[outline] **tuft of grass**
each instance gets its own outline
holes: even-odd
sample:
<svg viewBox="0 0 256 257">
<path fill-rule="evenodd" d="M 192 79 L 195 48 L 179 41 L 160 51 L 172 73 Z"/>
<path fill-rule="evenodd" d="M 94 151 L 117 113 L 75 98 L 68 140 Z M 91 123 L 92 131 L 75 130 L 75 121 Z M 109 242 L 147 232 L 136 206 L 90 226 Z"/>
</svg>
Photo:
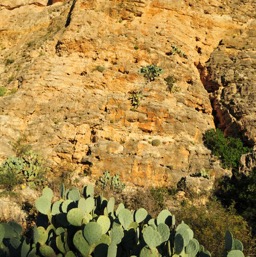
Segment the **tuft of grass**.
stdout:
<svg viewBox="0 0 256 257">
<path fill-rule="evenodd" d="M 4 87 L 0 86 L 0 97 L 5 95 L 7 91 L 8 90 Z"/>
</svg>

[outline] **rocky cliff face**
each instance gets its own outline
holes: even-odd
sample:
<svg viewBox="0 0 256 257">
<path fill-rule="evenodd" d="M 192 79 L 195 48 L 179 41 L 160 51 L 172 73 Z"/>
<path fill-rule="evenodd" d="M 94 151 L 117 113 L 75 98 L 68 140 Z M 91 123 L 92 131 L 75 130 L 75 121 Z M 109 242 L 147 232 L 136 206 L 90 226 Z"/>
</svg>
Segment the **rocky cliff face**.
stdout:
<svg viewBox="0 0 256 257">
<path fill-rule="evenodd" d="M 254 113 L 253 101 L 255 94 L 255 30 L 254 1 L 226 1 L 210 0 L 206 1 L 112 0 L 108 1 L 94 0 L 52 1 L 18 0 L 14 1 L 2 0 L 0 6 L 0 40 L 0 82 L 7 91 L 0 99 L 0 127 L 1 141 L 0 156 L 2 160 L 13 153 L 13 143 L 21 137 L 35 149 L 41 152 L 53 167 L 72 168 L 75 172 L 90 174 L 96 179 L 107 169 L 113 174 L 119 174 L 125 182 L 141 186 L 155 186 L 174 185 L 183 177 L 199 171 L 204 168 L 212 171 L 213 176 L 223 172 L 216 161 L 211 159 L 210 152 L 203 145 L 202 136 L 205 131 L 215 127 L 214 119 L 228 131 L 240 131 L 251 143 L 255 141 Z M 138 72 L 140 68 L 152 64 L 162 67 L 164 72 L 153 81 L 149 81 Z M 133 108 L 132 94 L 141 93 L 140 103 L 137 108 Z M 171 89 L 168 80 L 168 76 L 176 81 Z M 216 113 L 214 118 L 211 102 Z M 240 72 L 241 62 L 244 69 Z"/>
</svg>

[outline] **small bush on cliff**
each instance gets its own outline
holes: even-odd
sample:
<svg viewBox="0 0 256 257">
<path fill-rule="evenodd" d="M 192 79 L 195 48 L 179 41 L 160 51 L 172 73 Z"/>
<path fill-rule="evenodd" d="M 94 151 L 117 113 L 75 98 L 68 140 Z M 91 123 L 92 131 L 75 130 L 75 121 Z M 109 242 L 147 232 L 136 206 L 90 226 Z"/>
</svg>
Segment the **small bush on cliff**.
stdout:
<svg viewBox="0 0 256 257">
<path fill-rule="evenodd" d="M 149 66 L 145 66 L 141 68 L 139 72 L 144 75 L 145 78 L 149 81 L 154 81 L 156 77 L 158 77 L 162 72 L 163 74 L 163 72 L 162 68 L 159 67 L 155 65 L 147 65 Z"/>
<path fill-rule="evenodd" d="M 204 142 L 207 147 L 212 151 L 213 155 L 214 155 L 221 159 L 223 167 L 226 168 L 238 168 L 239 166 L 241 155 L 249 152 L 251 150 L 247 147 L 244 147 L 242 141 L 238 138 L 229 137 L 225 137 L 222 131 L 219 129 L 213 130 L 215 129 L 209 129 L 204 135 Z"/>
</svg>

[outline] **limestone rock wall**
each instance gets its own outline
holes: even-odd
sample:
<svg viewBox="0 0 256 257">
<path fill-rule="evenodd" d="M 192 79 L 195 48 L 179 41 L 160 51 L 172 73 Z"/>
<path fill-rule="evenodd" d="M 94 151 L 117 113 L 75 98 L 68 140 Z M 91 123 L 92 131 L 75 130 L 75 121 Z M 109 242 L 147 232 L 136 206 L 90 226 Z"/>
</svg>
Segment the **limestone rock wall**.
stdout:
<svg viewBox="0 0 256 257">
<path fill-rule="evenodd" d="M 0 99 L 0 127 L 1 141 L 0 158 L 4 159 L 13 153 L 13 143 L 22 137 L 35 149 L 41 152 L 53 167 L 66 170 L 70 167 L 79 173 L 91 174 L 96 179 L 107 169 L 113 174 L 119 174 L 126 183 L 142 186 L 159 186 L 176 184 L 181 178 L 204 168 L 212 171 L 214 176 L 223 172 L 216 161 L 211 159 L 210 151 L 205 148 L 202 142 L 202 136 L 205 131 L 215 127 L 209 95 L 202 82 L 198 67 L 203 67 L 216 47 L 233 35 L 238 35 L 248 21 L 254 19 L 237 8 L 241 2 L 212 0 L 204 1 L 114 0 L 32 1 L 10 1 L 3 1 L 0 5 L 0 34 L 0 82 L 7 91 Z M 162 68 L 164 73 L 150 83 L 138 72 L 141 66 L 154 64 Z M 138 109 L 133 109 L 129 99 L 132 91 L 141 91 L 142 96 Z M 176 82 L 171 93 L 165 80 L 169 76 L 173 76 Z M 243 10 L 252 8 L 253 2 L 243 1 Z M 158 145 L 152 142 L 157 139 Z"/>
</svg>

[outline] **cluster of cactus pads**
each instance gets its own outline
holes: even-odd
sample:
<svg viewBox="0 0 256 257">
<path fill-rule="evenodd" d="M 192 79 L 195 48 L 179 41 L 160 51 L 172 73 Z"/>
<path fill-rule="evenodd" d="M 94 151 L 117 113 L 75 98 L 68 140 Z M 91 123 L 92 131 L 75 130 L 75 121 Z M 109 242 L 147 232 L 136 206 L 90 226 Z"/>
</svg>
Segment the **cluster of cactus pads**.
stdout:
<svg viewBox="0 0 256 257">
<path fill-rule="evenodd" d="M 94 187 L 89 185 L 83 188 L 82 194 L 78 189 L 74 188 L 67 190 L 62 186 L 60 199 L 53 201 L 53 191 L 49 188 L 45 188 L 42 193 L 43 195 L 36 200 L 35 205 L 38 211 L 37 221 L 30 236 L 23 235 L 21 226 L 14 222 L 4 223 L 0 224 L 0 257 L 34 257 L 38 256 L 45 257 L 117 257 L 159 257 L 163 256 L 182 257 L 210 257 L 211 255 L 193 236 L 193 232 L 185 222 L 175 225 L 175 216 L 171 214 L 168 210 L 162 210 L 156 218 L 152 218 L 144 208 L 133 211 L 126 209 L 122 203 L 115 207 L 115 198 L 106 199 L 100 196 L 94 196 Z M 241 242 L 233 237 L 231 233 L 227 231 L 225 239 L 226 248 L 225 251 L 225 256 L 230 257 L 243 257 L 243 247 Z"/>
</svg>

